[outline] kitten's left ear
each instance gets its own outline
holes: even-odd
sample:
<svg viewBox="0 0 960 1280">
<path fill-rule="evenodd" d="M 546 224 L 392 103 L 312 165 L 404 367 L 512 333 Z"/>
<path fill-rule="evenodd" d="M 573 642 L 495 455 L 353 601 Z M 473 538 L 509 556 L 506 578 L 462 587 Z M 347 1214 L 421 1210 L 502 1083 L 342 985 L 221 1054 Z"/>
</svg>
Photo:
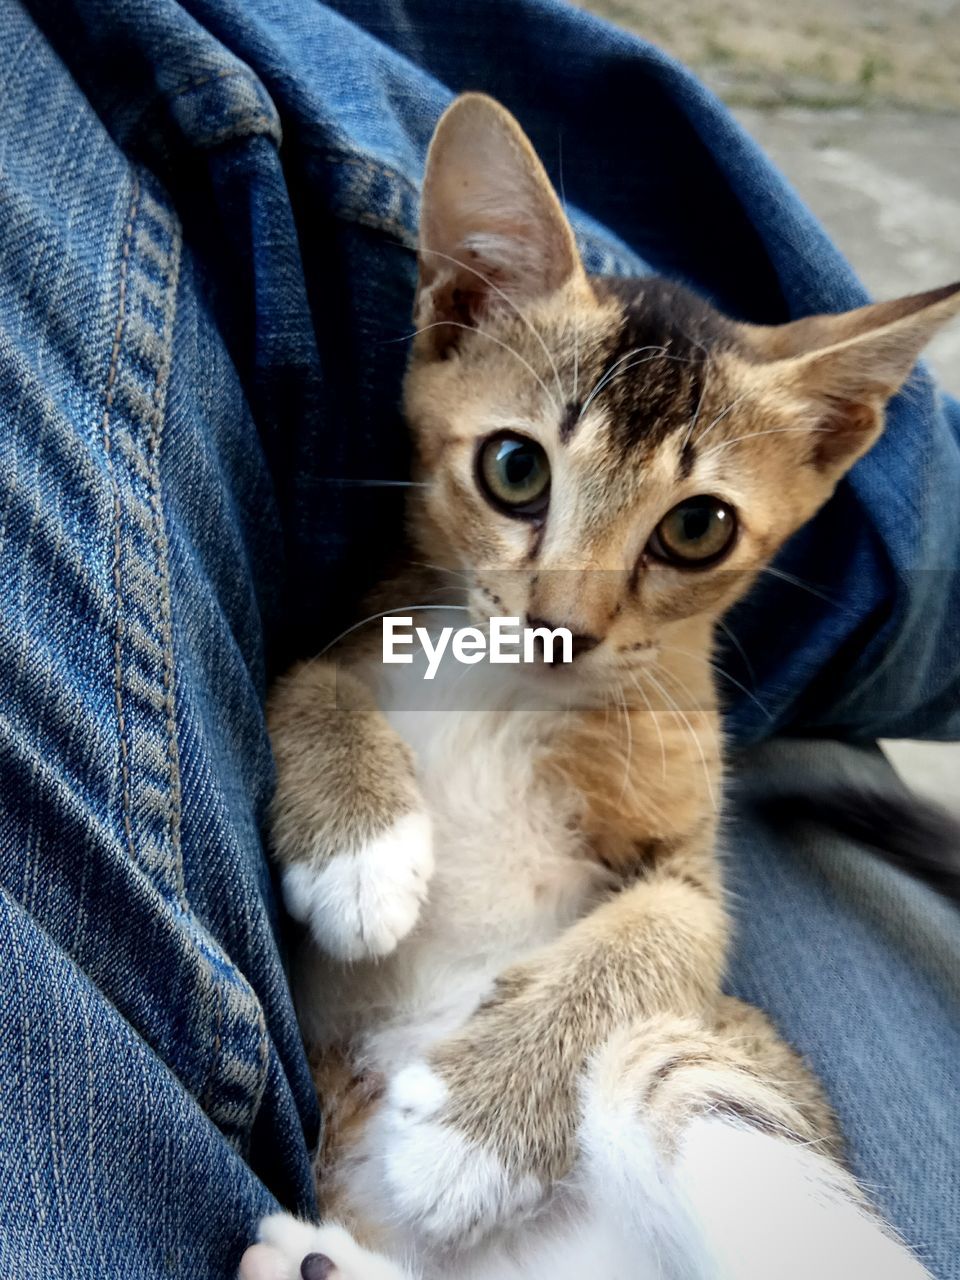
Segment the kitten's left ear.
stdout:
<svg viewBox="0 0 960 1280">
<path fill-rule="evenodd" d="M 501 304 L 503 294 L 516 304 L 555 292 L 575 277 L 585 279 L 574 236 L 540 160 L 514 117 L 492 98 L 472 92 L 457 98 L 439 121 L 428 153 L 421 209 L 419 283 L 414 315 L 417 327 L 454 321 L 444 335 L 443 328 L 436 330 L 441 346 L 449 345 L 458 334 L 454 324 L 471 325 L 485 306 Z"/>
<path fill-rule="evenodd" d="M 763 360 L 773 362 L 766 367 L 780 385 L 787 385 L 809 403 L 818 428 L 813 456 L 814 465 L 828 476 L 838 477 L 875 443 L 882 430 L 885 405 L 904 383 L 921 352 L 940 327 L 960 313 L 960 282 L 934 290 L 836 315 L 815 316 L 768 329 L 746 327 L 748 343 Z"/>
</svg>

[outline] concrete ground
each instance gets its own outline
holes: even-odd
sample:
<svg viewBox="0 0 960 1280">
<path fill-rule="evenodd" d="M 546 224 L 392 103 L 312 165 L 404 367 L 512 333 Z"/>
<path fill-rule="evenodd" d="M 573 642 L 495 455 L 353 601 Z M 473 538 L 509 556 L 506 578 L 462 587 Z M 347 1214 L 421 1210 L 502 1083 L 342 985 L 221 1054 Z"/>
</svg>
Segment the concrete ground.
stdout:
<svg viewBox="0 0 960 1280">
<path fill-rule="evenodd" d="M 807 0 L 791 7 L 768 0 L 675 0 L 669 7 L 653 0 L 585 0 L 584 5 L 664 47 L 694 68 L 729 105 L 818 216 L 876 298 L 886 298 L 960 280 L 960 0 Z M 910 784 L 960 809 L 960 744 L 897 743 L 884 743 L 889 756 Z M 956 323 L 928 348 L 929 361 L 946 389 L 960 396 L 960 323 Z"/>
</svg>

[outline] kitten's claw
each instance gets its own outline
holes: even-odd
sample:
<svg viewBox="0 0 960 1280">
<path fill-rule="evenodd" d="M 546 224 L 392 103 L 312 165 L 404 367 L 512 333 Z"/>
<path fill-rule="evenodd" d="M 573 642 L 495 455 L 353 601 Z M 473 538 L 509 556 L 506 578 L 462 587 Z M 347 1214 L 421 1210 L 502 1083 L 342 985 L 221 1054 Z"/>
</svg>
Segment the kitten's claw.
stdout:
<svg viewBox="0 0 960 1280">
<path fill-rule="evenodd" d="M 302 1280 L 329 1280 L 337 1270 L 336 1265 L 326 1254 L 314 1252 L 303 1258 L 300 1265 L 300 1273 Z"/>
<path fill-rule="evenodd" d="M 477 1242 L 497 1226 L 526 1218 L 544 1202 L 545 1188 L 538 1178 L 509 1171 L 494 1152 L 471 1140 L 440 1117 L 448 1093 L 442 1079 L 425 1063 L 415 1063 L 399 1072 L 390 1085 L 379 1120 L 378 1136 L 382 1141 L 384 1175 L 394 1209 L 403 1221 L 435 1244 L 466 1246 Z"/>
<path fill-rule="evenodd" d="M 417 923 L 433 869 L 432 831 L 429 816 L 419 811 L 400 817 L 391 828 L 355 852 L 338 854 L 319 866 L 295 862 L 283 872 L 283 895 L 290 915 L 308 925 L 319 947 L 339 960 L 352 961 L 389 955 Z"/>
<path fill-rule="evenodd" d="M 238 1280 L 407 1280 L 405 1273 L 390 1260 L 361 1248 L 343 1227 L 336 1224 L 313 1226 L 285 1214 L 276 1214 L 262 1220 L 258 1234 L 259 1242 L 246 1250 L 240 1264 Z"/>
</svg>

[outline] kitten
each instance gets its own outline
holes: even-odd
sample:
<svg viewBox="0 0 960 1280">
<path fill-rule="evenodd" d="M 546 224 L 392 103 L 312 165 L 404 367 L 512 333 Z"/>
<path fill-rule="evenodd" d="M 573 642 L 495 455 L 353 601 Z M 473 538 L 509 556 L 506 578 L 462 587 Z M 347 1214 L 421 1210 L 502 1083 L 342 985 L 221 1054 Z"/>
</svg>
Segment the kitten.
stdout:
<svg viewBox="0 0 960 1280">
<path fill-rule="evenodd" d="M 715 623 L 881 433 L 885 407 L 935 329 L 960 310 L 960 286 L 770 328 L 734 322 L 668 281 L 588 278 L 545 170 L 514 119 L 488 97 L 465 95 L 441 119 L 429 153 L 423 198 L 416 329 L 404 400 L 416 452 L 405 563 L 379 590 L 372 609 L 412 615 L 421 626 L 487 624 L 494 614 L 572 630 L 573 663 L 465 668 L 446 658 L 429 684 L 421 664 L 383 665 L 378 621 L 355 627 L 331 654 L 295 668 L 274 690 L 268 712 L 279 775 L 271 832 L 289 909 L 310 931 L 295 977 L 298 1004 L 326 1116 L 317 1185 L 327 1227 L 269 1218 L 241 1267 L 246 1280 L 339 1274 L 347 1278 L 573 1276 L 590 1267 L 606 1277 L 925 1276 L 924 1270 L 877 1222 L 839 1160 L 836 1130 L 819 1088 L 760 1013 L 720 993 L 729 930 L 716 851 L 723 753 L 711 661 Z"/>
</svg>

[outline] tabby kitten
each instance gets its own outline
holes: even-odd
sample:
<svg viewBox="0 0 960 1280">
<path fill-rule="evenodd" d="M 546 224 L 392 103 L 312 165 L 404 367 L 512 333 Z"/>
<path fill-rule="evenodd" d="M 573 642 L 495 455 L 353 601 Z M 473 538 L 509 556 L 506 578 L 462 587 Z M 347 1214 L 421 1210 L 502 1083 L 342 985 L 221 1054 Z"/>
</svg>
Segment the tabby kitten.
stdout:
<svg viewBox="0 0 960 1280">
<path fill-rule="evenodd" d="M 404 397 L 417 455 L 409 505 L 409 559 L 378 592 L 374 609 L 408 614 L 426 628 L 511 616 L 573 632 L 574 662 L 466 670 L 448 659 L 428 684 L 421 664 L 383 665 L 379 622 L 355 627 L 332 653 L 296 668 L 273 691 L 269 712 L 278 773 L 272 832 L 288 907 L 310 932 L 296 977 L 298 1003 L 326 1116 L 317 1177 L 325 1228 L 272 1217 L 241 1267 L 246 1280 L 342 1276 L 580 1277 L 587 1266 L 605 1277 L 925 1276 L 924 1270 L 878 1223 L 838 1160 L 834 1123 L 815 1083 L 758 1012 L 720 993 L 729 928 L 715 852 L 723 750 L 711 662 L 716 622 L 882 432 L 885 407 L 935 329 L 960 310 L 960 286 L 770 328 L 734 322 L 668 281 L 589 278 L 545 171 L 512 116 L 488 97 L 465 95 L 441 119 L 430 150 L 424 187 L 415 337 Z"/>
</svg>

